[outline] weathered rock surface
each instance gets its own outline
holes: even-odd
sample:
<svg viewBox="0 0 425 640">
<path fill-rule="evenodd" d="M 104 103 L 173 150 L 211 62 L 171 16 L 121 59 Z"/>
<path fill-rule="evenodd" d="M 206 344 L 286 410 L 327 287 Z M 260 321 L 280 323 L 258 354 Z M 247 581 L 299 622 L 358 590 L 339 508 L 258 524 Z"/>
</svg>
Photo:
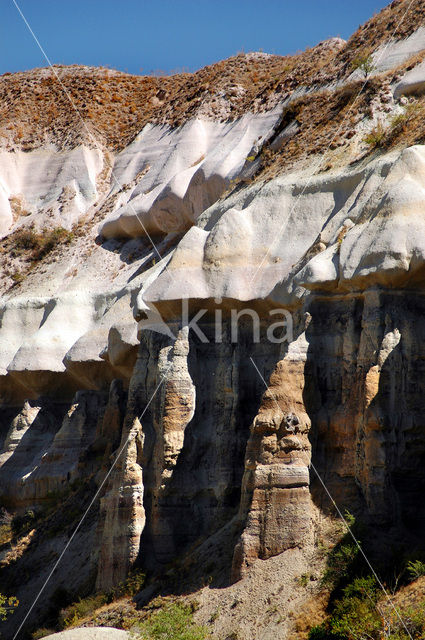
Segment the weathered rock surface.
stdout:
<svg viewBox="0 0 425 640">
<path fill-rule="evenodd" d="M 70 229 L 98 198 L 98 185 L 104 166 L 104 158 L 100 149 L 92 149 L 82 146 L 71 150 L 58 152 L 52 147 L 27 153 L 22 151 L 0 152 L 0 237 L 5 235 L 13 225 L 18 226 L 35 224 L 39 228 L 46 226 L 60 226 Z"/>
<path fill-rule="evenodd" d="M 272 111 L 257 115 L 247 114 L 234 122 L 220 123 L 197 119 L 189 122 L 182 127 L 173 130 L 166 126 L 147 125 L 131 144 L 116 159 L 113 171 L 115 189 L 122 184 L 131 183 L 137 176 L 141 176 L 134 189 L 130 189 L 118 210 L 102 224 L 100 231 L 105 237 L 141 236 L 183 231 L 190 227 L 204 210 L 214 203 L 248 163 L 247 158 L 261 148 L 261 143 L 270 138 L 281 111 L 279 107 Z"/>
<path fill-rule="evenodd" d="M 72 596 L 94 587 L 108 592 L 124 580 L 131 567 L 141 566 L 153 575 L 164 574 L 175 560 L 195 549 L 206 555 L 226 538 L 234 566 L 226 566 L 227 578 L 249 582 L 250 568 L 281 554 L 304 570 L 332 496 L 340 507 L 358 514 L 392 539 L 419 545 L 425 524 L 422 495 L 425 484 L 423 407 L 425 228 L 425 147 L 421 145 L 358 158 L 364 128 L 354 132 L 357 146 L 343 167 L 319 171 L 301 165 L 263 181 L 254 175 L 269 150 L 277 153 L 300 133 L 296 119 L 279 130 L 279 114 L 288 93 L 274 110 L 221 123 L 194 118 L 174 130 L 167 125 L 146 125 L 132 143 L 113 158 L 113 172 L 110 176 L 105 153 L 80 147 L 63 153 L 43 150 L 16 157 L 9 168 L 4 153 L 3 233 L 52 216 L 53 223 L 69 227 L 83 215 L 87 229 L 36 266 L 32 262 L 19 286 L 6 286 L 0 309 L 0 495 L 13 511 L 40 510 L 55 496 L 62 496 L 70 518 L 63 530 L 50 513 L 16 566 L 43 568 L 30 579 L 31 590 L 39 588 L 62 549 L 47 536 L 52 529 L 63 546 L 88 508 L 89 513 L 67 562 L 82 574 L 71 576 Z M 424 47 L 423 27 L 402 42 L 391 44 L 391 67 Z M 56 178 L 19 182 L 43 152 Z M 420 66 L 400 81 L 394 94 L 420 90 Z M 30 593 L 19 583 L 17 595 L 26 606 Z M 67 569 L 58 572 L 58 585 L 66 585 Z M 0 569 L 14 585 L 11 566 Z M 29 622 L 42 616 L 40 603 Z M 46 599 L 53 596 L 54 584 L 46 590 Z M 390 101 L 389 112 L 401 109 Z"/>
<path fill-rule="evenodd" d="M 240 578 L 248 566 L 258 558 L 266 559 L 290 548 L 307 546 L 312 533 L 309 467 L 311 450 L 308 434 L 311 424 L 305 407 L 304 390 L 307 385 L 305 368 L 306 354 L 304 350 L 307 344 L 303 333 L 296 342 L 298 348 L 290 348 L 273 372 L 263 397 L 259 412 L 253 422 L 247 446 L 240 510 L 240 517 L 245 524 L 243 534 L 235 549 L 233 568 L 233 579 Z"/>
<path fill-rule="evenodd" d="M 86 627 L 82 628 L 77 628 L 51 635 L 46 636 L 46 640 L 120 640 L 124 640 L 129 637 L 127 632 L 115 629 L 104 627 L 95 628 Z"/>
<path fill-rule="evenodd" d="M 397 84 L 394 89 L 394 95 L 396 98 L 403 95 L 416 94 L 422 94 L 425 90 L 425 63 L 421 63 L 405 74 Z"/>
</svg>

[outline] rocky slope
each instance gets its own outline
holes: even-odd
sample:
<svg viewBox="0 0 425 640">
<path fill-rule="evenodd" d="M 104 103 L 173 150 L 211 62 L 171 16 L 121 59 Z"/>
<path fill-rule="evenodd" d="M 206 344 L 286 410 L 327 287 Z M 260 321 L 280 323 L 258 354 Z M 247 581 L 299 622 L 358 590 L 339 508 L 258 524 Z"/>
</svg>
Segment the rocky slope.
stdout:
<svg viewBox="0 0 425 640">
<path fill-rule="evenodd" d="M 153 78 L 80 67 L 46 69 L 1 77 L 0 230 L 1 235 L 0 368 L 0 494 L 6 511 L 27 517 L 28 524 L 0 549 L 0 589 L 17 595 L 22 605 L 4 625 L 5 634 L 26 633 L 48 616 L 50 610 L 94 589 L 110 592 L 137 565 L 148 571 L 153 585 L 144 602 L 163 589 L 199 593 L 199 620 L 207 623 L 216 607 L 226 613 L 211 622 L 215 637 L 226 638 L 239 625 L 246 637 L 289 638 L 295 626 L 289 613 L 311 599 L 324 566 L 318 543 L 333 532 L 331 498 L 375 528 L 376 544 L 420 546 L 424 531 L 423 314 L 425 247 L 425 101 L 425 26 L 425 3 L 393 2 L 345 43 L 335 38 L 292 58 L 245 53 L 192 74 Z M 366 52 L 374 64 L 369 78 L 351 63 Z M 306 592 L 296 580 L 313 566 L 316 577 Z M 275 606 L 283 612 L 281 618 L 263 613 Z M 43 586 L 43 592 L 26 619 L 30 605 Z M 182 584 L 175 586 L 175 566 Z"/>
</svg>

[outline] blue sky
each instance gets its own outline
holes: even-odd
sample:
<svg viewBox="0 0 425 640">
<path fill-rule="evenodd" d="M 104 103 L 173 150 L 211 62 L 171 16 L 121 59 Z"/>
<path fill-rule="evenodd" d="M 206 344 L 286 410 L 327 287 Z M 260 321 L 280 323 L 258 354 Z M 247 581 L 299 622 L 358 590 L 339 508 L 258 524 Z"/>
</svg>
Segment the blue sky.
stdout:
<svg viewBox="0 0 425 640">
<path fill-rule="evenodd" d="M 387 5 L 388 1 L 372 0 L 119 0 L 16 0 L 52 63 L 104 65 L 133 73 L 169 72 L 184 69 L 192 71 L 241 51 L 259 50 L 284 55 L 311 46 L 326 38 L 337 35 L 346 38 L 372 15 Z M 11 0 L 0 0 L 0 72 L 23 70 L 47 65 L 41 53 Z"/>
</svg>

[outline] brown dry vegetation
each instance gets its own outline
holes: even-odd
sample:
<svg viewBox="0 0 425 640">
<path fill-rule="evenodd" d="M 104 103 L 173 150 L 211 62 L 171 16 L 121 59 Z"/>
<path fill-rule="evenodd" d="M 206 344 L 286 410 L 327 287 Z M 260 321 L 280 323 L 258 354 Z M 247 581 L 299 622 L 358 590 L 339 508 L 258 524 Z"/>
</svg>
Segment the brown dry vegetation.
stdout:
<svg viewBox="0 0 425 640">
<path fill-rule="evenodd" d="M 425 96 L 419 96 L 408 104 L 404 112 L 392 118 L 388 126 L 386 127 L 379 123 L 374 127 L 365 139 L 368 144 L 373 148 L 388 149 L 394 147 L 408 147 L 417 144 L 423 144 L 425 141 Z"/>
<path fill-rule="evenodd" d="M 0 140 L 11 140 L 13 145 L 28 151 L 46 141 L 55 141 L 62 148 L 71 147 L 81 142 L 91 143 L 95 140 L 114 150 L 119 150 L 128 144 L 147 122 L 168 122 L 175 127 L 196 114 L 200 107 L 206 104 L 208 112 L 213 116 L 232 118 L 245 112 L 257 96 L 262 94 L 263 87 L 287 77 L 286 85 L 295 87 L 301 80 L 308 81 L 313 72 L 339 48 L 335 45 L 327 46 L 319 45 L 314 49 L 292 57 L 258 54 L 241 54 L 206 67 L 195 73 L 185 73 L 168 76 L 136 76 L 106 69 L 75 66 L 66 67 L 56 66 L 52 69 L 40 69 L 14 74 L 5 74 L 0 77 Z M 215 109 L 217 98 L 221 101 L 220 110 Z M 225 102 L 225 110 L 223 114 L 223 98 Z"/>
<path fill-rule="evenodd" d="M 0 248 L 0 257 L 5 255 L 5 260 L 2 265 L 2 278 L 10 278 L 14 287 L 22 282 L 34 266 L 44 259 L 50 254 L 54 254 L 57 249 L 71 243 L 76 235 L 80 235 L 81 231 L 80 225 L 76 224 L 71 232 L 61 227 L 49 228 L 37 231 L 32 227 L 21 228 L 16 230 L 3 239 Z"/>
<path fill-rule="evenodd" d="M 114 150 L 120 150 L 129 143 L 147 122 L 168 122 L 175 127 L 198 113 L 220 119 L 234 118 L 251 109 L 255 111 L 267 109 L 289 96 L 299 85 L 306 85 L 318 89 L 328 82 L 345 78 L 352 72 L 352 60 L 360 53 L 373 49 L 392 38 L 408 37 L 425 19 L 425 0 L 396 0 L 356 31 L 347 43 L 334 39 L 292 56 L 241 53 L 226 60 L 208 66 L 194 73 L 180 73 L 168 76 L 136 76 L 104 68 L 93 68 L 75 65 L 67 67 L 58 65 L 53 69 L 40 69 L 14 74 L 7 73 L 0 77 L 0 140 L 6 148 L 19 148 L 29 150 L 47 141 L 56 143 L 62 148 L 72 147 L 79 143 L 100 144 Z"/>
<path fill-rule="evenodd" d="M 356 53 L 363 50 L 376 49 L 381 45 L 392 39 L 396 40 L 405 38 L 411 35 L 419 26 L 425 22 L 425 0 L 395 0 L 362 26 L 351 36 L 343 50 L 336 56 L 335 61 L 340 75 L 345 75 L 351 71 L 351 62 Z"/>
<path fill-rule="evenodd" d="M 74 66 L 70 67 L 55 66 L 54 71 L 50 69 L 39 69 L 0 77 L 0 136 L 25 150 L 29 150 L 46 141 L 54 141 L 62 148 L 72 147 L 81 142 L 93 143 L 93 139 L 113 149 L 121 148 L 127 144 L 147 121 L 151 119 L 155 110 L 154 97 L 171 82 L 168 78 L 140 77 L 111 71 L 107 69 Z M 177 85 L 181 80 L 181 76 L 175 76 L 173 82 Z"/>
<path fill-rule="evenodd" d="M 262 153 L 262 177 L 271 177 L 284 168 L 293 166 L 295 162 L 308 159 L 312 155 L 323 154 L 328 151 L 348 146 L 355 133 L 355 127 L 364 117 L 370 115 L 371 101 L 387 86 L 388 82 L 385 78 L 372 78 L 364 87 L 362 81 L 354 82 L 336 91 L 323 90 L 314 94 L 306 95 L 292 102 L 284 112 L 278 130 L 282 130 L 294 120 L 299 124 L 299 131 L 278 150 L 274 151 L 266 147 Z M 322 169 L 330 168 L 324 161 Z"/>
<path fill-rule="evenodd" d="M 348 147 L 356 132 L 355 127 L 363 120 L 373 116 L 372 101 L 378 101 L 389 92 L 391 83 L 395 82 L 400 76 L 424 59 L 425 52 L 421 52 L 393 70 L 368 79 L 366 83 L 360 80 L 347 84 L 336 90 L 320 90 L 303 96 L 291 102 L 283 113 L 277 132 L 281 131 L 294 120 L 299 124 L 299 131 L 276 152 L 265 146 L 262 152 L 262 177 L 271 177 L 284 168 L 288 168 L 298 161 L 308 160 L 310 156 Z M 405 112 L 392 118 L 389 125 L 379 124 L 363 139 L 370 147 L 365 149 L 365 155 L 373 148 L 389 149 L 395 147 L 403 147 L 425 143 L 425 96 L 417 96 L 411 98 Z M 323 159 L 320 169 L 329 169 L 330 165 Z M 363 159 L 363 153 L 353 160 Z"/>
</svg>

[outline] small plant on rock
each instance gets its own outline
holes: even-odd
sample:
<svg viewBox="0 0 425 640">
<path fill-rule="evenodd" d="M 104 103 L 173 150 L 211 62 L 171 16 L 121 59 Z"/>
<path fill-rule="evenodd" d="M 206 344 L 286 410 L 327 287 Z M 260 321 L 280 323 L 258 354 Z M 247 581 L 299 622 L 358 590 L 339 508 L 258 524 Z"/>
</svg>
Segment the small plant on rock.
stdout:
<svg viewBox="0 0 425 640">
<path fill-rule="evenodd" d="M 364 75 L 366 80 L 374 70 L 375 66 L 373 62 L 373 58 L 370 52 L 364 52 L 357 55 L 352 61 L 351 66 L 353 70 L 360 70 Z"/>
<path fill-rule="evenodd" d="M 378 148 L 383 146 L 386 139 L 386 130 L 382 122 L 383 121 L 378 121 L 375 127 L 365 136 L 364 141 L 373 148 Z"/>
</svg>

